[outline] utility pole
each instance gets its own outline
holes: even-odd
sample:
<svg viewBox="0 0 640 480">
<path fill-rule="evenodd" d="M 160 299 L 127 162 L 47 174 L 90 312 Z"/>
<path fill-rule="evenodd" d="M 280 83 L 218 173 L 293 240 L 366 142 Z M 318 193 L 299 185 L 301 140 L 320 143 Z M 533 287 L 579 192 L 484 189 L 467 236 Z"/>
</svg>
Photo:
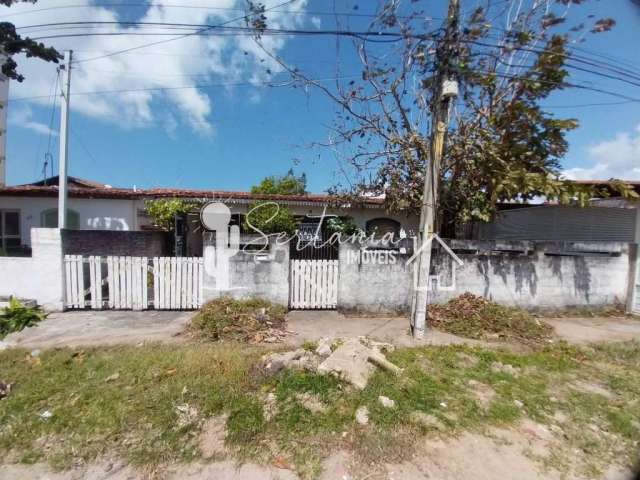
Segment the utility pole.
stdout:
<svg viewBox="0 0 640 480">
<path fill-rule="evenodd" d="M 73 51 L 65 51 L 64 64 L 59 67 L 63 75 L 62 88 L 61 117 L 59 137 L 59 175 L 58 186 L 59 190 L 58 213 L 58 228 L 62 229 L 66 228 L 68 187 L 67 184 L 68 159 L 68 145 L 70 106 L 71 72 L 71 67 Z"/>
<path fill-rule="evenodd" d="M 436 210 L 437 206 L 441 163 L 444 149 L 444 142 L 448 124 L 451 99 L 457 97 L 457 84 L 453 78 L 452 62 L 457 58 L 458 43 L 460 0 L 450 0 L 445 35 L 438 46 L 436 55 L 437 69 L 434 79 L 432 105 L 432 123 L 428 165 L 425 170 L 425 178 L 420 219 L 418 248 L 422 247 L 426 241 L 430 243 L 421 250 L 417 260 L 417 269 L 412 301 L 411 322 L 413 335 L 418 338 L 423 337 L 426 327 L 427 305 L 431 286 L 429 280 L 431 260 L 431 246 L 432 236 L 436 231 Z"/>
</svg>

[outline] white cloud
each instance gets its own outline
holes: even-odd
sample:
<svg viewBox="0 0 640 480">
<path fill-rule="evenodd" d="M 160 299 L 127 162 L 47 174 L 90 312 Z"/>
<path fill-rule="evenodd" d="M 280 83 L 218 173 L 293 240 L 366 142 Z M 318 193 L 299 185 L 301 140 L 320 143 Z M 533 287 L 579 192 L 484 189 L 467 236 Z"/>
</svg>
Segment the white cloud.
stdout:
<svg viewBox="0 0 640 480">
<path fill-rule="evenodd" d="M 568 178 L 578 180 L 596 179 L 601 180 L 606 180 L 613 178 L 628 180 L 640 180 L 640 124 L 632 133 L 627 132 L 619 133 L 615 138 L 592 145 L 588 148 L 588 157 L 590 161 L 590 165 L 586 167 L 578 167 L 565 170 L 564 175 Z"/>
<path fill-rule="evenodd" d="M 312 24 L 316 29 L 320 29 L 321 27 L 322 22 L 320 17 L 314 16 L 313 15 L 310 19 L 310 20 Z"/>
<path fill-rule="evenodd" d="M 22 107 L 11 109 L 9 111 L 9 122 L 16 126 L 34 131 L 40 134 L 58 136 L 58 132 L 50 129 L 48 125 L 33 120 L 33 110 L 28 106 L 22 106 Z"/>
<path fill-rule="evenodd" d="M 114 35 L 110 36 L 78 37 L 43 40 L 46 44 L 55 46 L 59 51 L 73 49 L 77 61 L 72 80 L 72 111 L 112 122 L 124 128 L 144 127 L 165 120 L 168 115 L 207 135 L 212 134 L 215 121 L 215 103 L 211 94 L 225 94 L 225 89 L 209 90 L 194 88 L 187 89 L 145 90 L 161 87 L 183 87 L 214 83 L 250 82 L 259 85 L 281 70 L 273 60 L 266 57 L 249 36 L 193 36 L 82 64 L 82 60 L 169 38 L 165 36 L 138 36 Z M 219 24 L 243 15 L 236 10 L 245 8 L 245 0 L 191 0 L 188 8 L 162 8 L 163 0 L 151 0 L 148 9 L 139 21 L 199 24 Z M 90 0 L 79 0 L 81 8 L 49 10 L 10 17 L 17 27 L 60 22 L 88 21 L 117 21 L 124 10 L 92 6 Z M 49 96 L 55 76 L 55 65 L 18 56 L 19 71 L 27 78 L 22 84 L 11 83 L 11 98 Z M 277 12 L 267 12 L 269 26 L 275 28 L 298 28 L 306 21 L 304 16 Z M 93 31 L 114 33 L 159 31 L 160 27 L 126 27 L 107 25 Z M 11 14 L 54 6 L 54 0 L 41 0 L 35 5 L 18 3 L 9 10 Z M 279 53 L 288 41 L 283 35 L 263 38 L 265 47 Z M 54 35 L 69 31 L 44 27 L 19 31 L 32 37 Z M 140 90 L 136 92 L 98 95 L 79 95 L 79 93 L 110 90 Z M 307 0 L 298 0 L 287 6 L 286 10 L 304 10 Z M 282 0 L 267 0 L 266 9 L 280 4 Z M 30 102 L 46 106 L 48 98 L 41 98 Z M 232 25 L 244 26 L 243 20 Z"/>
</svg>

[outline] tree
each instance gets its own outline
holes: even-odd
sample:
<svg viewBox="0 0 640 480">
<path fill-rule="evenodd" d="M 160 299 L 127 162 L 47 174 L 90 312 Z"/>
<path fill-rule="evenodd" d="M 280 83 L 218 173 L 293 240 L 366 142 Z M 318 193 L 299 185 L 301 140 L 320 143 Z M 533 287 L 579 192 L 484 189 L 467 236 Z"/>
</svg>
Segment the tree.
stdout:
<svg viewBox="0 0 640 480">
<path fill-rule="evenodd" d="M 2 73 L 9 78 L 21 82 L 24 80 L 24 76 L 17 72 L 17 64 L 12 56 L 23 52 L 28 57 L 40 58 L 44 61 L 58 63 L 63 57 L 57 50 L 52 47 L 47 47 L 43 44 L 33 40 L 28 37 L 23 37 L 17 33 L 14 25 L 9 22 L 0 22 L 0 51 L 7 55 L 2 68 Z M 23 2 L 32 3 L 36 3 L 37 0 L 0 0 L 0 4 L 9 7 L 13 4 Z"/>
<path fill-rule="evenodd" d="M 499 202 L 529 200 L 539 195 L 563 203 L 576 202 L 583 206 L 594 196 L 608 194 L 563 179 L 560 162 L 567 149 L 566 133 L 579 126 L 575 119 L 557 117 L 545 110 L 541 102 L 557 91 L 582 86 L 569 82 L 569 63 L 580 63 L 571 51 L 572 42 L 583 40 L 587 32 L 598 33 L 610 30 L 615 23 L 612 19 L 590 19 L 569 24 L 570 15 L 586 0 L 508 0 L 504 2 L 488 2 L 465 15 L 459 43 L 447 54 L 458 59 L 449 74 L 460 82 L 460 97 L 452 112 L 452 125 L 448 133 L 446 153 L 440 169 L 438 221 L 447 233 L 454 231 L 456 224 L 473 220 L 490 221 Z M 443 30 L 433 27 L 426 13 L 414 2 L 409 6 L 396 0 L 383 1 L 371 25 L 362 30 L 385 40 L 366 35 L 351 35 L 362 70 L 360 79 L 337 79 L 334 88 L 313 80 L 302 71 L 274 54 L 262 45 L 261 34 L 267 28 L 265 22 L 255 26 L 256 40 L 266 53 L 302 84 L 315 86 L 339 106 L 327 145 L 342 158 L 347 181 L 332 187 L 332 193 L 354 198 L 364 194 L 384 194 L 389 210 L 418 213 L 421 205 L 424 173 L 429 157 L 429 138 L 434 86 Z M 622 195 L 635 195 L 629 187 L 616 183 Z"/>
<path fill-rule="evenodd" d="M 176 217 L 198 210 L 201 206 L 201 202 L 193 201 L 187 201 L 182 199 L 174 198 L 172 199 L 157 199 L 145 201 L 145 208 L 146 212 L 152 220 L 154 225 L 166 231 L 173 231 L 175 226 Z"/>
<path fill-rule="evenodd" d="M 306 194 L 306 176 L 304 173 L 297 177 L 295 175 L 291 168 L 286 175 L 280 176 L 270 176 L 263 179 L 260 184 L 251 188 L 251 193 L 258 194 L 285 195 L 302 195 Z"/>
<path fill-rule="evenodd" d="M 267 234 L 285 233 L 291 236 L 295 233 L 298 223 L 290 210 L 279 202 L 262 200 L 252 204 L 245 219 L 245 228 L 252 230 L 256 228 Z M 306 175 L 295 176 L 293 170 L 289 170 L 286 175 L 265 177 L 258 185 L 251 187 L 251 193 L 267 195 L 306 195 Z"/>
</svg>

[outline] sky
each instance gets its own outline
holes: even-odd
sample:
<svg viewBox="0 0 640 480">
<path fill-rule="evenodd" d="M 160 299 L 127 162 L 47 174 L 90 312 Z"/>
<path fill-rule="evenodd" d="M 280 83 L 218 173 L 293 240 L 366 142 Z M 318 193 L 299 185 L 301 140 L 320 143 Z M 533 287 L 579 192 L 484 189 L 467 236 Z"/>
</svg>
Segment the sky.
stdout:
<svg viewBox="0 0 640 480">
<path fill-rule="evenodd" d="M 336 107 L 317 90 L 267 85 L 288 78 L 274 61 L 265 57 L 249 36 L 191 36 L 112 56 L 103 55 L 171 37 L 116 35 L 85 37 L 43 39 L 60 50 L 73 49 L 76 62 L 72 76 L 69 174 L 122 187 L 162 187 L 246 190 L 266 176 L 286 173 L 291 168 L 307 175 L 309 192 L 322 192 L 341 179 L 337 161 L 331 149 L 314 146 L 314 142 L 326 142 Z M 581 127 L 569 134 L 570 150 L 563 162 L 568 177 L 606 179 L 611 177 L 640 180 L 640 104 L 590 91 L 571 90 L 555 94 L 544 102 L 546 108 L 560 116 L 578 118 Z M 36 5 L 22 4 L 0 10 L 0 20 L 12 21 L 33 37 L 70 33 L 55 26 L 25 28 L 29 26 L 83 20 L 164 22 L 198 24 L 218 24 L 242 17 L 245 0 L 39 0 Z M 8 112 L 7 184 L 20 184 L 42 179 L 45 159 L 58 171 L 59 102 L 54 107 L 51 94 L 56 84 L 56 66 L 35 59 L 17 58 L 19 69 L 26 77 L 24 83 L 11 82 Z M 591 55 L 605 55 L 619 64 L 640 72 L 640 6 L 629 0 L 592 0 L 578 13 L 615 18 L 618 25 L 610 32 L 589 37 L 581 46 Z M 265 1 L 271 28 L 330 29 L 337 27 L 333 9 L 353 15 L 340 17 L 341 28 L 364 27 L 361 17 L 373 3 L 344 0 L 296 0 L 279 9 L 282 0 Z M 328 82 L 335 76 L 335 38 L 286 37 L 280 36 L 264 38 L 267 47 L 315 78 Z M 640 99 L 640 86 L 577 72 L 570 80 Z M 437 28 L 446 6 L 443 0 L 422 2 Z M 360 70 L 356 61 L 346 56 L 339 75 L 357 75 Z M 142 31 L 143 27 L 107 26 L 100 28 L 102 32 Z M 463 11 L 473 9 L 476 0 L 461 0 Z M 591 105 L 612 102 L 616 105 Z"/>
</svg>

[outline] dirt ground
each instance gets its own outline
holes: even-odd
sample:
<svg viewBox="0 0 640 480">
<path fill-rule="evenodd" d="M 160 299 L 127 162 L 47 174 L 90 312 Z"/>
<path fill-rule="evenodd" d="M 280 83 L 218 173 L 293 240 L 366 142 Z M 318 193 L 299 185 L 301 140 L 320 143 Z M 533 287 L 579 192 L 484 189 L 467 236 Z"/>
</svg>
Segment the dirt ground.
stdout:
<svg viewBox="0 0 640 480">
<path fill-rule="evenodd" d="M 553 436 L 547 428 L 526 419 L 514 429 L 493 429 L 485 435 L 474 433 L 464 433 L 456 438 L 441 439 L 435 438 L 424 440 L 413 459 L 402 463 L 390 463 L 374 467 L 363 463 L 346 451 L 336 451 L 323 462 L 319 480 L 456 480 L 470 478 L 477 480 L 588 480 L 595 477 L 577 474 L 565 475 L 535 459 L 547 458 L 553 450 Z M 115 460 L 106 460 L 92 465 L 63 472 L 53 472 L 45 464 L 27 465 L 0 465 L 0 477 L 4 480 L 22 480 L 26 478 L 37 480 L 144 480 L 151 479 L 176 480 L 299 480 L 298 475 L 290 469 L 248 463 L 240 464 L 227 460 L 217 462 L 167 466 L 153 472 L 142 472 Z M 604 480 L 636 480 L 633 472 L 612 465 L 600 478 Z"/>
</svg>

